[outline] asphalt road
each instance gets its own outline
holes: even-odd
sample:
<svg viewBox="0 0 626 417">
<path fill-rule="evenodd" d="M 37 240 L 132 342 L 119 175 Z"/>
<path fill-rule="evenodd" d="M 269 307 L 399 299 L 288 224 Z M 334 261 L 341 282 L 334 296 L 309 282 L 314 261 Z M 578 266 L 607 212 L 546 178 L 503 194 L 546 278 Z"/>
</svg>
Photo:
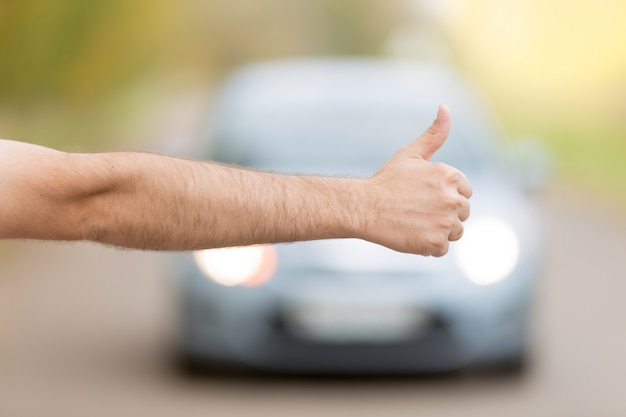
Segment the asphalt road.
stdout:
<svg viewBox="0 0 626 417">
<path fill-rule="evenodd" d="M 626 416 L 626 324 L 626 282 L 623 272 L 626 266 L 626 223 L 621 212 L 591 202 L 571 191 L 555 188 L 540 198 L 551 234 L 549 262 L 537 307 L 537 359 L 530 373 L 522 378 L 487 378 L 470 375 L 456 375 L 439 378 L 323 379 L 208 376 L 192 380 L 177 372 L 169 359 L 173 321 L 172 285 L 163 273 L 164 258 L 159 254 L 117 250 L 90 244 L 20 243 L 2 245 L 0 267 L 0 416 L 82 416 L 268 416 L 384 416 Z"/>
</svg>

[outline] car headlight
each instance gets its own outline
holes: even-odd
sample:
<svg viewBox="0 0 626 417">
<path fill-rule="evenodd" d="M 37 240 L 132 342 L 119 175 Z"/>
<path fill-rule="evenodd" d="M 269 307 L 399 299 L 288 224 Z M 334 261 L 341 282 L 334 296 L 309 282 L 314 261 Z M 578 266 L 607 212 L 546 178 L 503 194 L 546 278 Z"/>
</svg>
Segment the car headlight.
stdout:
<svg viewBox="0 0 626 417">
<path fill-rule="evenodd" d="M 487 216 L 471 220 L 466 224 L 464 234 L 457 244 L 455 251 L 455 257 L 458 267 L 469 280 L 478 285 L 488 285 L 502 280 L 509 276 L 519 261 L 520 251 L 519 239 L 512 225 L 502 219 Z"/>
<path fill-rule="evenodd" d="M 201 250 L 193 253 L 194 260 L 200 270 L 209 278 L 222 285 L 229 286 L 244 285 L 251 286 L 260 285 L 269 280 L 276 270 L 277 259 L 275 247 L 271 246 L 247 246 L 245 247 L 237 247 Z"/>
</svg>

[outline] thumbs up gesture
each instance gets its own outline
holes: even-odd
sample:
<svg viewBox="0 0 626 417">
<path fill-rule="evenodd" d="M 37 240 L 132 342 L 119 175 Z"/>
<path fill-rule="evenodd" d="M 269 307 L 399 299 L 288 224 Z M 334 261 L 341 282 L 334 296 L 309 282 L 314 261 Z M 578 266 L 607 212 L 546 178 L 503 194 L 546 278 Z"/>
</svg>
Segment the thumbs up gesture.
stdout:
<svg viewBox="0 0 626 417">
<path fill-rule="evenodd" d="M 442 105 L 438 110 L 437 118 L 432 124 L 418 139 L 402 148 L 381 168 L 373 176 L 366 180 L 366 190 L 367 212 L 366 221 L 362 228 L 363 238 L 399 251 L 431 256 L 441 256 L 447 253 L 450 241 L 459 240 L 463 233 L 463 223 L 469 216 L 469 199 L 472 193 L 472 187 L 465 175 L 461 171 L 442 163 L 430 163 L 431 156 L 445 143 L 450 127 L 450 114 L 448 108 Z"/>
</svg>

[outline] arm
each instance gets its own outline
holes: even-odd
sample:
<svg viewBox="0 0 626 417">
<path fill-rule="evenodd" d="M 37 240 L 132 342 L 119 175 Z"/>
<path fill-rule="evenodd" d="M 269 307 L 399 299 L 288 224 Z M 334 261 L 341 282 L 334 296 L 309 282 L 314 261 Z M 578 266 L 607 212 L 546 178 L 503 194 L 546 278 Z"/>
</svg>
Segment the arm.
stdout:
<svg viewBox="0 0 626 417">
<path fill-rule="evenodd" d="M 249 170 L 212 163 L 138 153 L 113 153 L 91 154 L 66 153 L 18 142 L 0 140 L 0 238 L 52 239 L 57 240 L 90 240 L 123 247 L 164 250 L 178 250 L 330 238 L 356 237 L 382 244 L 397 250 L 428 255 L 443 255 L 448 249 L 448 240 L 458 239 L 462 233 L 461 221 L 470 213 L 467 198 L 472 191 L 468 181 L 459 171 L 442 164 L 433 164 L 427 161 L 446 138 L 450 122 L 447 109 L 441 108 L 437 122 L 418 140 L 402 149 L 370 179 L 358 179 L 284 175 Z"/>
</svg>

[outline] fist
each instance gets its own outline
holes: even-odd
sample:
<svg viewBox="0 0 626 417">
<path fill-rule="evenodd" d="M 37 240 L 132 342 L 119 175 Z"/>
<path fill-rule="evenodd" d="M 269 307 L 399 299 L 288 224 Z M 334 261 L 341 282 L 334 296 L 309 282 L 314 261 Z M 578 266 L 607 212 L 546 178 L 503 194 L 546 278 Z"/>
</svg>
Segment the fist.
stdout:
<svg viewBox="0 0 626 417">
<path fill-rule="evenodd" d="M 418 139 L 402 148 L 377 172 L 367 180 L 368 217 L 363 228 L 363 238 L 399 251 L 430 256 L 441 256 L 447 253 L 450 241 L 459 240 L 463 234 L 463 222 L 468 218 L 470 209 L 468 200 L 472 193 L 471 184 L 462 172 L 446 164 L 430 162 L 431 156 L 445 143 L 450 127 L 450 116 L 448 108 L 440 105 L 436 120 Z"/>
</svg>

